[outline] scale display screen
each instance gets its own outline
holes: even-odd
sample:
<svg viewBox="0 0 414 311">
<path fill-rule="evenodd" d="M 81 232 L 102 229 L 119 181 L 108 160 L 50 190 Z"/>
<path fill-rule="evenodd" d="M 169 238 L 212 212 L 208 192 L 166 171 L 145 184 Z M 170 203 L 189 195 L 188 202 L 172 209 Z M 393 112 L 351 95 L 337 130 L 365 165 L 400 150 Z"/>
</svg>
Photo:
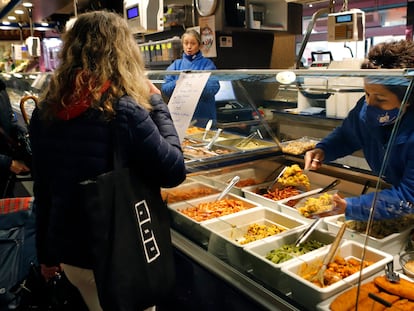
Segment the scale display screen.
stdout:
<svg viewBox="0 0 414 311">
<path fill-rule="evenodd" d="M 135 18 L 139 16 L 139 11 L 138 6 L 133 6 L 135 7 L 128 8 L 127 11 L 127 19 L 131 19 Z"/>
<path fill-rule="evenodd" d="M 336 23 L 347 23 L 352 22 L 352 14 L 347 14 L 345 15 L 340 15 L 336 16 Z"/>
</svg>

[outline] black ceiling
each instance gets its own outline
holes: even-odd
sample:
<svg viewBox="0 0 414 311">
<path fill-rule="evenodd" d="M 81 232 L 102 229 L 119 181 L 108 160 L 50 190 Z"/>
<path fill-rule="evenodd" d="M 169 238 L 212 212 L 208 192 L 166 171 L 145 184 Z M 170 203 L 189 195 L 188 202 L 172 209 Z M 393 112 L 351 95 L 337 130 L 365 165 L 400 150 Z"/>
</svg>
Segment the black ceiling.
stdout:
<svg viewBox="0 0 414 311">
<path fill-rule="evenodd" d="M 60 21 L 63 19 L 67 19 L 75 15 L 75 3 L 77 3 L 76 10 L 79 13 L 89 10 L 107 9 L 122 12 L 122 8 L 123 0 L 24 0 L 33 4 L 32 11 L 32 19 L 33 23 L 39 23 L 43 21 Z M 0 20 L 6 20 L 8 15 L 13 15 L 15 9 L 21 8 L 25 10 L 21 3 L 25 2 L 21 0 L 10 0 L 4 4 L 3 1 L 0 5 Z M 18 18 L 28 18 L 27 14 L 24 16 L 18 16 Z"/>
</svg>

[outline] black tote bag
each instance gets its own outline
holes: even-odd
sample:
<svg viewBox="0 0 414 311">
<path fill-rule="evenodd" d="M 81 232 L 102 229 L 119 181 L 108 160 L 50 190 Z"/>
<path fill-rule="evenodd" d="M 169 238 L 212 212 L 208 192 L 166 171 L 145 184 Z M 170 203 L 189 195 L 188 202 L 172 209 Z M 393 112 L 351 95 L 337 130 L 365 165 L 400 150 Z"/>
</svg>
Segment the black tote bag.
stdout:
<svg viewBox="0 0 414 311">
<path fill-rule="evenodd" d="M 170 230 L 169 216 L 167 208 L 161 196 L 159 187 L 153 187 L 141 180 L 138 175 L 128 168 L 120 168 L 119 148 L 115 138 L 114 170 L 97 177 L 96 181 L 89 181 L 81 183 L 86 199 L 85 213 L 91 223 L 90 243 L 94 261 L 94 274 L 101 306 L 106 311 L 133 311 L 142 310 L 153 305 L 163 305 L 173 291 L 175 280 L 175 270 Z"/>
</svg>

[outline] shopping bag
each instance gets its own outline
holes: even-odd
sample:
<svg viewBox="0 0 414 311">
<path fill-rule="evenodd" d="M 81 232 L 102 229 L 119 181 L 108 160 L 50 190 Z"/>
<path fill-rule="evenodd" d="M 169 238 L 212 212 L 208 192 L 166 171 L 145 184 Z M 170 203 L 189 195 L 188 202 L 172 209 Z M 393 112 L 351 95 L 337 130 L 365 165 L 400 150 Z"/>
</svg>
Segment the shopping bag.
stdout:
<svg viewBox="0 0 414 311">
<path fill-rule="evenodd" d="M 86 199 L 85 214 L 91 224 L 90 243 L 94 261 L 93 269 L 99 297 L 102 308 L 106 311 L 131 311 L 142 310 L 153 305 L 159 305 L 166 301 L 173 291 L 175 279 L 175 271 L 170 231 L 169 217 L 167 208 L 161 197 L 159 187 L 153 186 L 139 179 L 137 174 L 127 168 L 120 168 L 116 162 L 113 171 L 99 176 L 93 181 L 86 181 L 81 184 L 83 194 Z"/>
<path fill-rule="evenodd" d="M 26 278 L 15 285 L 11 290 L 14 294 L 16 298 L 17 307 L 12 309 L 18 311 L 31 311 L 35 310 L 44 311 L 87 311 L 88 309 L 84 302 L 78 289 L 72 285 L 65 275 L 64 270 L 51 279 L 46 281 L 42 275 L 40 266 L 34 263 L 30 266 L 30 270 Z"/>
</svg>

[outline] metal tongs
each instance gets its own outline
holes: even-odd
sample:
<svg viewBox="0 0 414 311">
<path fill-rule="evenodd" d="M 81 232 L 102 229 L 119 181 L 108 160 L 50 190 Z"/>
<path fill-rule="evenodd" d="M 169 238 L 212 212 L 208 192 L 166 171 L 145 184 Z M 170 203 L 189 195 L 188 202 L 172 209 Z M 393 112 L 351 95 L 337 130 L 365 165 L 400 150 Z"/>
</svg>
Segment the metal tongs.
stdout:
<svg viewBox="0 0 414 311">
<path fill-rule="evenodd" d="M 222 131 L 223 130 L 219 128 L 218 130 L 217 128 L 217 131 L 215 135 L 211 140 L 206 146 L 205 149 L 210 150 L 211 150 L 212 147 L 216 141 L 219 137 Z"/>
<path fill-rule="evenodd" d="M 273 187 L 284 173 L 286 171 L 287 167 L 286 165 L 281 172 L 279 174 L 272 182 L 269 186 L 268 184 L 267 191 L 271 191 Z"/>
<path fill-rule="evenodd" d="M 211 119 L 207 122 L 204 133 L 202 137 L 202 140 L 205 141 L 207 137 L 207 135 L 210 130 L 212 126 L 213 120 Z"/>
<path fill-rule="evenodd" d="M 295 247 L 297 247 L 301 244 L 306 241 L 306 240 L 314 230 L 319 224 L 322 220 L 322 218 L 317 218 L 319 219 L 315 219 L 315 221 L 307 228 L 302 232 L 294 243 Z"/>
<path fill-rule="evenodd" d="M 400 277 L 399 274 L 394 271 L 393 262 L 394 261 L 390 261 L 385 267 L 385 275 L 388 281 L 392 282 L 393 283 L 397 283 L 400 281 Z"/>
<path fill-rule="evenodd" d="M 226 187 L 220 194 L 217 198 L 216 201 L 218 201 L 224 198 L 228 193 L 234 186 L 236 184 L 240 181 L 240 177 L 239 176 L 235 176 L 228 184 Z"/>
<path fill-rule="evenodd" d="M 259 136 L 262 140 L 263 138 L 263 137 L 259 129 L 257 129 L 257 130 L 250 134 L 246 137 L 241 140 L 241 141 L 236 144 L 236 146 L 240 147 L 244 147 L 257 136 Z"/>
</svg>

